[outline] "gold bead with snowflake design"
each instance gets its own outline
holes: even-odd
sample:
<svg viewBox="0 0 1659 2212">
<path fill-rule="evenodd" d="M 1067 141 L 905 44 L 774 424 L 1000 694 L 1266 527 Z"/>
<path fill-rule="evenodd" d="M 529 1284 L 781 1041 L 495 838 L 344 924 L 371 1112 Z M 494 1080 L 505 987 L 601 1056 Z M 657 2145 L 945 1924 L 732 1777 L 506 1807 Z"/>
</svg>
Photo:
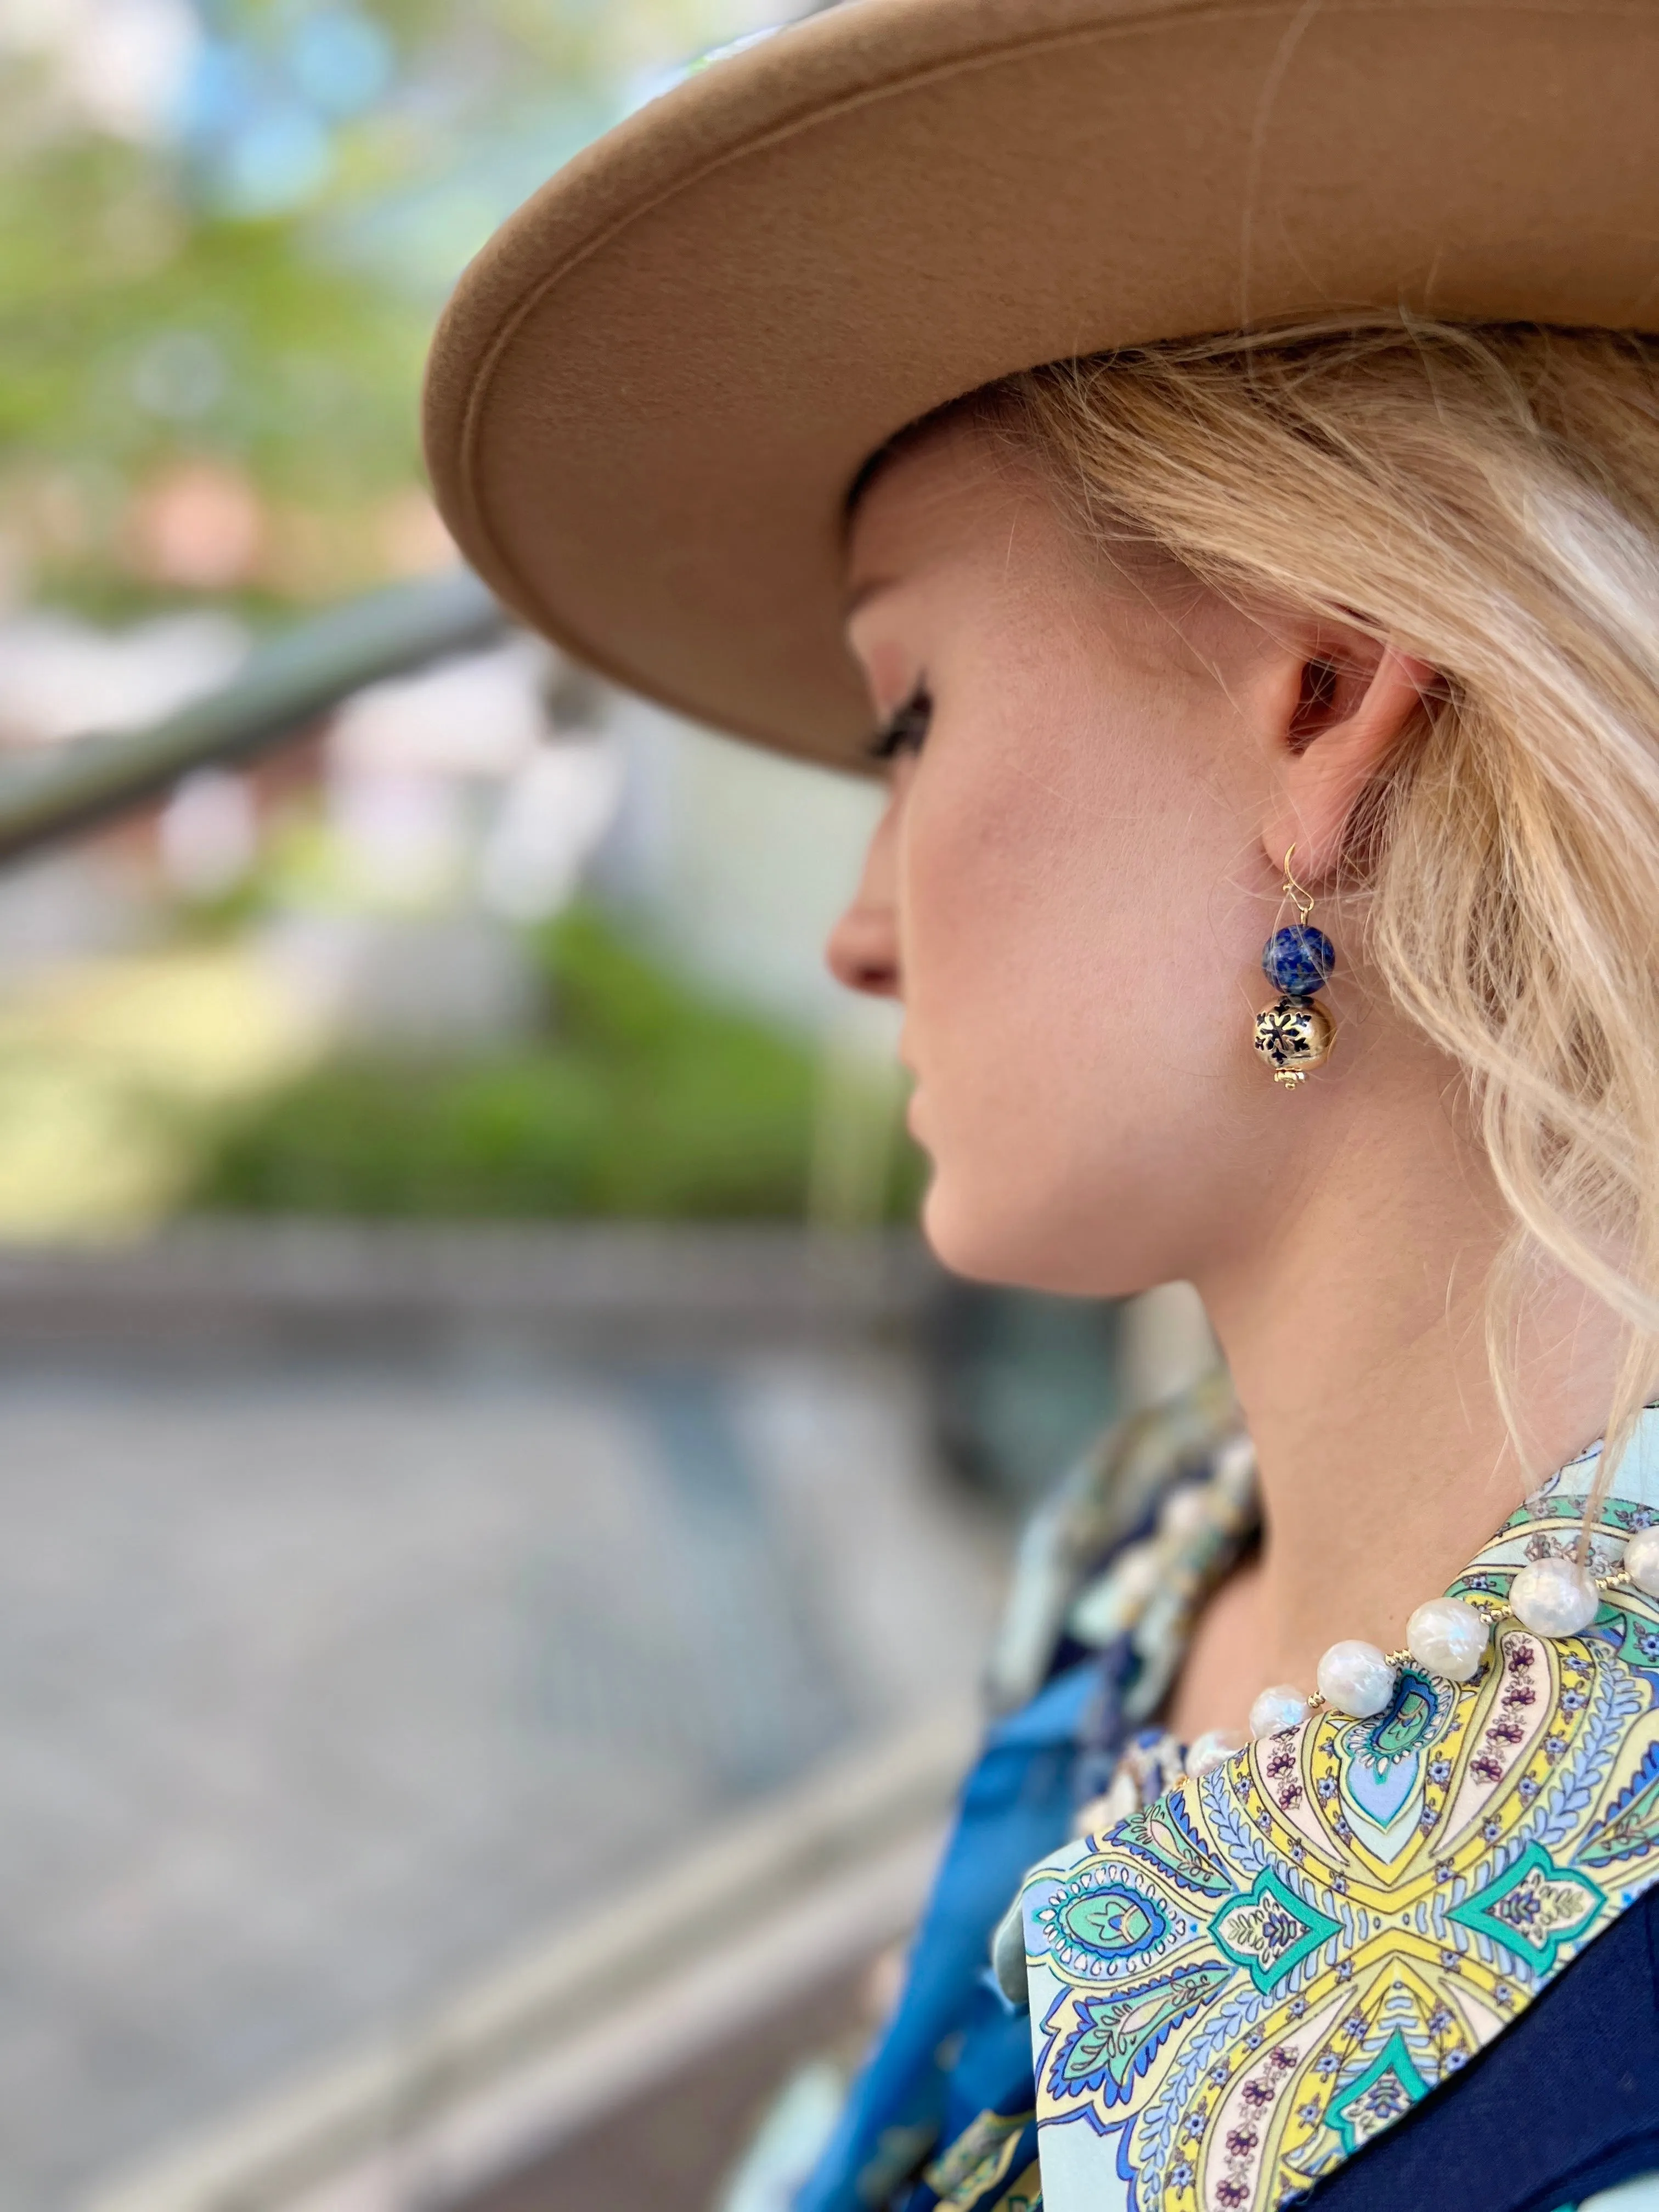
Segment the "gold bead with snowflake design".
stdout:
<svg viewBox="0 0 1659 2212">
<path fill-rule="evenodd" d="M 1322 1008 L 1310 999 L 1285 995 L 1257 1014 L 1253 1038 L 1257 1053 L 1273 1069 L 1275 1081 L 1290 1087 L 1303 1082 L 1307 1071 L 1322 1066 L 1330 1054 L 1335 1027 Z"/>
</svg>

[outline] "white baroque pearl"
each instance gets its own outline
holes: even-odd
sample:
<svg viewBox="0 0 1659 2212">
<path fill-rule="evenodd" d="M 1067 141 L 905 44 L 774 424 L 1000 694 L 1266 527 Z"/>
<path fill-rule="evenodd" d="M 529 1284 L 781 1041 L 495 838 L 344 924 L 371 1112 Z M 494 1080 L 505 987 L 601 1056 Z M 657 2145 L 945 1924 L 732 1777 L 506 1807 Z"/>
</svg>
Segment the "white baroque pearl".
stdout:
<svg viewBox="0 0 1659 2212">
<path fill-rule="evenodd" d="M 1407 1644 L 1413 1657 L 1430 1673 L 1461 1683 L 1469 1681 L 1480 1669 L 1491 1641 L 1487 1621 L 1476 1608 L 1459 1600 L 1442 1597 L 1426 1601 L 1413 1611 L 1407 1624 Z"/>
<path fill-rule="evenodd" d="M 1180 1541 L 1195 1535 L 1214 1519 L 1206 1484 L 1188 1481 L 1171 1491 L 1164 1500 L 1158 1515 L 1158 1532 L 1168 1541 Z"/>
<path fill-rule="evenodd" d="M 1260 1739 L 1297 1728 L 1309 1717 L 1310 1699 L 1293 1686 L 1280 1684 L 1264 1689 L 1253 1702 L 1248 1720 L 1252 1736 Z"/>
<path fill-rule="evenodd" d="M 1346 1638 L 1330 1646 L 1321 1658 L 1316 1674 L 1320 1690 L 1330 1706 L 1355 1718 L 1370 1718 L 1384 1711 L 1394 1696 L 1397 1672 L 1377 1646 L 1361 1640 Z"/>
<path fill-rule="evenodd" d="M 1227 1729 L 1212 1729 L 1201 1733 L 1194 1740 L 1188 1752 L 1185 1763 L 1188 1776 L 1197 1778 L 1213 1771 L 1245 1747 L 1249 1739 L 1240 1731 Z"/>
<path fill-rule="evenodd" d="M 1255 1495 L 1256 1475 L 1256 1458 L 1254 1446 L 1247 1437 L 1237 1437 L 1230 1439 L 1218 1455 L 1214 1463 L 1212 1478 L 1218 1489 L 1231 1504 L 1236 1507 L 1249 1504 Z"/>
<path fill-rule="evenodd" d="M 1149 1538 L 1126 1548 L 1113 1565 L 1082 1591 L 1073 1602 L 1066 1625 L 1078 1641 L 1101 1649 L 1134 1626 L 1157 1591 L 1164 1575 L 1166 1553 L 1157 1540 Z"/>
<path fill-rule="evenodd" d="M 1647 1595 L 1659 1597 L 1659 1524 L 1643 1529 L 1632 1536 L 1626 1548 L 1623 1563 L 1632 1582 Z"/>
<path fill-rule="evenodd" d="M 1518 1571 L 1511 1585 L 1509 1600 L 1511 1611 L 1526 1628 L 1551 1639 L 1575 1635 L 1590 1624 L 1600 1607 L 1600 1595 L 1590 1577 L 1571 1559 L 1555 1558 L 1538 1561 Z"/>
</svg>

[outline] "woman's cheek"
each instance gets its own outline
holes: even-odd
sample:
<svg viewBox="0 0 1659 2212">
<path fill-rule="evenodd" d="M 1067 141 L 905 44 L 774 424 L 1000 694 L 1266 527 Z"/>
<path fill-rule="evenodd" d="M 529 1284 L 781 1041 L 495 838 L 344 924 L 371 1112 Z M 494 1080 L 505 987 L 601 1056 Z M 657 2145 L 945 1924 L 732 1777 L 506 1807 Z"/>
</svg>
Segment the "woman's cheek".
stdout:
<svg viewBox="0 0 1659 2212">
<path fill-rule="evenodd" d="M 953 767 L 923 754 L 906 793 L 900 860 L 907 1036 L 915 1071 L 925 1079 L 927 1061 L 935 1055 L 992 1042 L 996 1030 L 997 998 L 1008 955 L 1008 902 L 1004 872 L 988 820 L 995 805 L 991 793 L 980 794 Z"/>
<path fill-rule="evenodd" d="M 925 770 L 913 795 L 905 856 L 905 1057 L 916 1079 L 909 1123 L 935 1168 L 926 1224 L 945 1262 L 969 1274 L 1022 1269 L 1014 1250 L 1044 1211 L 1042 1194 L 1075 1106 L 1066 1094 L 1078 1071 L 1066 1068 L 1070 959 L 1054 957 L 1054 915 L 1009 846 L 1017 822 L 1006 811 L 994 823 L 956 804 L 927 805 Z"/>
</svg>

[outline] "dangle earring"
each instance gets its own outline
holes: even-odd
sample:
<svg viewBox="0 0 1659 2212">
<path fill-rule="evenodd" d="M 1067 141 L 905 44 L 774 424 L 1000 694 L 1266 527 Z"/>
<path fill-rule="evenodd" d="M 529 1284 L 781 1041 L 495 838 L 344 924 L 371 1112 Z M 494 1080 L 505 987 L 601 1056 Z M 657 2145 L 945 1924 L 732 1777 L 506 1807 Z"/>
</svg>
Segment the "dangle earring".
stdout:
<svg viewBox="0 0 1659 2212">
<path fill-rule="evenodd" d="M 1329 939 L 1309 921 L 1316 901 L 1295 879 L 1291 866 L 1295 844 L 1286 852 L 1283 893 L 1297 911 L 1295 923 L 1277 928 L 1263 950 L 1262 969 L 1281 996 L 1256 1016 L 1254 1027 L 1255 1049 L 1273 1069 L 1275 1082 L 1290 1088 L 1303 1083 L 1307 1071 L 1322 1065 L 1329 1056 L 1334 1039 L 1334 1024 L 1326 1010 L 1313 1001 L 1335 967 L 1335 951 Z"/>
</svg>

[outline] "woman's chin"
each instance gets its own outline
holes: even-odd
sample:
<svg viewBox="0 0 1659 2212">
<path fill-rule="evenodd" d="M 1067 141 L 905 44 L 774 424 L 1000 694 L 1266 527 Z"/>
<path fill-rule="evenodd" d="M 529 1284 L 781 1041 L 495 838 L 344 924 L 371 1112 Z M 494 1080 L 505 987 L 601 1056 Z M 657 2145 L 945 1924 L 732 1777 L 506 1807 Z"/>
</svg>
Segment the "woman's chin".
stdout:
<svg viewBox="0 0 1659 2212">
<path fill-rule="evenodd" d="M 930 1186 L 921 1208 L 921 1224 L 925 1240 L 937 1261 L 950 1273 L 966 1279 L 1001 1284 L 1011 1279 L 1000 1265 L 993 1243 L 972 1232 L 971 1225 L 963 1223 L 947 1199 L 942 1199 L 937 1177 Z"/>
<path fill-rule="evenodd" d="M 1182 1272 L 1174 1263 L 1160 1267 L 1165 1255 L 1158 1249 L 1139 1249 L 1141 1241 L 1159 1247 L 1159 1237 L 1140 1241 L 1120 1233 L 1130 1221 L 1118 1211 L 1119 1231 L 1085 1219 L 1074 1201 L 1033 1197 L 1024 1206 L 1006 1177 L 997 1177 L 995 1189 L 970 1189 L 937 1163 L 921 1207 L 921 1227 L 929 1248 L 944 1267 L 963 1279 L 1062 1297 L 1111 1297 L 1133 1295 Z"/>
<path fill-rule="evenodd" d="M 1006 1191 L 996 1200 L 963 1190 L 960 1182 L 936 1166 L 921 1208 L 921 1224 L 927 1244 L 942 1266 L 952 1273 L 969 1280 L 1042 1291 L 1067 1291 L 1079 1286 L 1054 1279 L 1056 1261 L 1065 1264 L 1051 1237 L 1034 1232 L 1034 1223 L 1010 1211 Z"/>
</svg>

